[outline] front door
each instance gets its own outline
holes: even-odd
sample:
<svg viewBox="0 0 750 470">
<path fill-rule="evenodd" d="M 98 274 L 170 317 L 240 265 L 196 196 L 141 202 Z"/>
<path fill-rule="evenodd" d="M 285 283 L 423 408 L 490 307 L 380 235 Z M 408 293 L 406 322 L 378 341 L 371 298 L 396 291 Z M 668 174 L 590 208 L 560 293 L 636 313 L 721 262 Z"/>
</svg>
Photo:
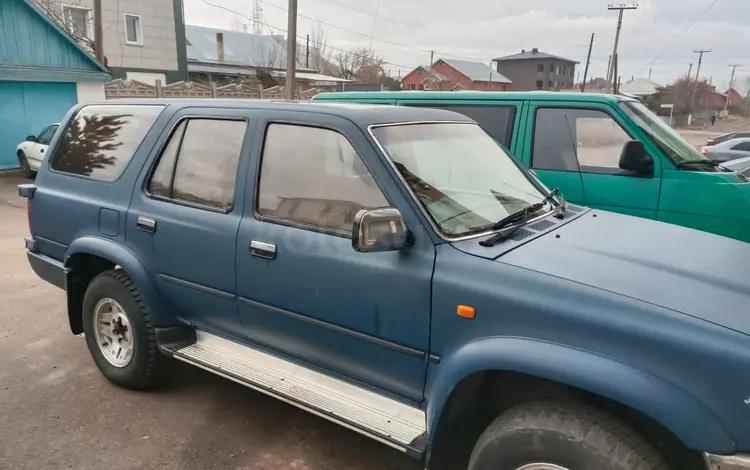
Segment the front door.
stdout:
<svg viewBox="0 0 750 470">
<path fill-rule="evenodd" d="M 321 115 L 315 127 L 293 121 L 295 117 L 281 111 L 269 115 L 255 139 L 264 142 L 257 169 L 251 178 L 258 183 L 256 190 L 247 194 L 248 205 L 239 230 L 237 250 L 237 288 L 241 321 L 247 338 L 252 342 L 380 390 L 418 401 L 422 398 L 428 351 L 430 316 L 430 288 L 435 252 L 432 242 L 426 237 L 419 237 L 414 248 L 407 253 L 396 252 L 360 253 L 352 248 L 351 234 L 354 216 L 363 208 L 395 207 L 404 211 L 404 195 L 392 187 L 388 193 L 378 181 L 391 181 L 386 169 L 361 130 L 343 119 Z"/>
<path fill-rule="evenodd" d="M 607 106 L 593 103 L 584 108 L 578 103 L 551 102 L 547 103 L 536 103 L 529 108 L 533 119 L 533 132 L 528 136 L 531 166 L 543 182 L 550 188 L 559 187 L 567 199 L 575 203 L 582 203 L 588 206 L 652 219 L 656 218 L 661 182 L 661 170 L 658 159 L 654 163 L 654 177 L 633 176 L 619 167 L 620 156 L 625 143 L 634 139 L 625 124 L 612 114 Z"/>
<path fill-rule="evenodd" d="M 243 140 L 247 147 L 254 122 L 248 110 L 220 110 L 189 108 L 177 113 L 169 124 L 174 129 L 152 159 L 151 170 L 148 165 L 141 176 L 143 184 L 137 184 L 128 214 L 127 243 L 144 262 L 171 307 L 175 307 L 174 315 L 200 328 L 226 335 L 241 335 L 235 293 L 235 255 L 236 237 L 243 209 L 242 189 L 244 182 L 242 168 L 247 166 L 243 157 Z"/>
</svg>

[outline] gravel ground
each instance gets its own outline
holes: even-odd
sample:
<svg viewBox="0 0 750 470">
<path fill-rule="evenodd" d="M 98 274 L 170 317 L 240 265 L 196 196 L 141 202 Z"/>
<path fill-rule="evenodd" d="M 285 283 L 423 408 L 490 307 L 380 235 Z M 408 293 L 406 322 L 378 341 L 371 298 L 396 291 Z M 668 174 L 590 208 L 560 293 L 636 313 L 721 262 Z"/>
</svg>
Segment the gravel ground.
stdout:
<svg viewBox="0 0 750 470">
<path fill-rule="evenodd" d="M 155 392 L 141 393 L 127 391 L 112 385 L 101 376 L 90 358 L 83 338 L 74 336 L 68 331 L 63 292 L 38 279 L 27 265 L 22 239 L 28 233 L 23 201 L 15 195 L 15 185 L 23 181 L 19 176 L 0 175 L 0 359 L 0 469 L 178 469 L 182 470 L 225 469 L 266 469 L 415 470 L 420 467 L 417 462 L 392 449 L 276 400 L 204 371 L 179 363 L 174 363 L 169 387 Z"/>
</svg>

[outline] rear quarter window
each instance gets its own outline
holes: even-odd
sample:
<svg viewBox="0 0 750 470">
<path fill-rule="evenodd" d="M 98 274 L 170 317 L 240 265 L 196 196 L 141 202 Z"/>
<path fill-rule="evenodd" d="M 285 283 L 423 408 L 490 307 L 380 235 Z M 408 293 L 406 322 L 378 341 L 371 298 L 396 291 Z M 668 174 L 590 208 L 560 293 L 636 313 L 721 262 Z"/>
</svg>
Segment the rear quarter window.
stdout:
<svg viewBox="0 0 750 470">
<path fill-rule="evenodd" d="M 445 103 L 441 104 L 405 103 L 406 106 L 418 107 L 418 106 L 449 110 L 455 112 L 462 114 L 477 122 L 484 131 L 507 148 L 510 148 L 516 113 L 516 105 L 469 105 Z"/>
<path fill-rule="evenodd" d="M 50 162 L 51 170 L 103 181 L 114 181 L 122 174 L 148 131 L 152 126 L 164 107 L 156 105 L 143 106 L 125 105 L 93 105 L 82 108 L 70 122 Z"/>
</svg>

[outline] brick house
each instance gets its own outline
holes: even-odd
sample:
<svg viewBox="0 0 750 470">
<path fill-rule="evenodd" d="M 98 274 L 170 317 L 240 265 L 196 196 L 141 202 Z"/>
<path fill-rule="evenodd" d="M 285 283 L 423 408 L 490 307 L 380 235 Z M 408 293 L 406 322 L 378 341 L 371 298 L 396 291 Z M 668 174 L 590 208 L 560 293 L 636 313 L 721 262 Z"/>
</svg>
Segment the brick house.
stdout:
<svg viewBox="0 0 750 470">
<path fill-rule="evenodd" d="M 518 91 L 545 90 L 557 91 L 574 87 L 575 68 L 580 62 L 539 51 L 536 47 L 530 51 L 522 50 L 521 53 L 494 59 L 497 72 L 509 78 L 513 83 L 513 89 Z"/>
<path fill-rule="evenodd" d="M 480 62 L 450 59 L 439 59 L 432 66 L 432 70 L 428 67 L 421 66 L 408 73 L 402 80 L 401 88 L 407 90 L 440 90 L 444 91 L 463 90 L 490 91 L 509 91 L 512 81 L 485 64 Z"/>
<path fill-rule="evenodd" d="M 727 91 L 726 94 L 729 98 L 729 106 L 736 106 L 740 105 L 744 102 L 744 98 L 736 89 L 732 88 Z"/>
</svg>

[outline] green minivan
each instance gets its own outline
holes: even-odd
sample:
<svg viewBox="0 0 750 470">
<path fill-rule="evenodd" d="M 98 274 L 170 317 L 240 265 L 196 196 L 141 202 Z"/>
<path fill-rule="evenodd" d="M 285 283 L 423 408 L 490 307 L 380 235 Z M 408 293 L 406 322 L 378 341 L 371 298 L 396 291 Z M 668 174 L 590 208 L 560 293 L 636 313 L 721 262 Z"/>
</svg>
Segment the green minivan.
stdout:
<svg viewBox="0 0 750 470">
<path fill-rule="evenodd" d="M 660 118 L 635 99 L 619 95 L 552 92 L 493 92 L 459 91 L 453 92 L 398 91 L 394 92 L 350 92 L 317 94 L 314 100 L 434 107 L 451 110 L 470 117 L 535 173 L 547 187 L 559 188 L 569 202 L 676 224 L 750 242 L 750 177 L 724 168 L 706 158 Z"/>
</svg>

